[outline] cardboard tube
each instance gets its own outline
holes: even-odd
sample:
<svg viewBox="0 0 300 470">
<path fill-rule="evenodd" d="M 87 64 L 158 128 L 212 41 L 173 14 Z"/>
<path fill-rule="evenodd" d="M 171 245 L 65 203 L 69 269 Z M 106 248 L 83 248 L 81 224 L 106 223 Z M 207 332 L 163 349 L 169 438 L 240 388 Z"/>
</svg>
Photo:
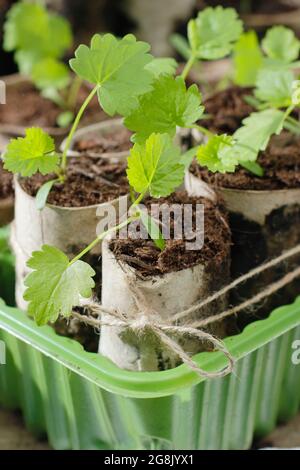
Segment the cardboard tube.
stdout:
<svg viewBox="0 0 300 470">
<path fill-rule="evenodd" d="M 29 259 L 33 251 L 39 250 L 43 244 L 48 244 L 54 246 L 61 250 L 70 258 L 76 255 L 92 241 L 97 237 L 97 226 L 101 220 L 98 215 L 100 207 L 104 211 L 105 207 L 112 206 L 116 207 L 116 214 L 119 215 L 119 208 L 121 203 L 126 201 L 129 196 L 123 196 L 112 201 L 106 203 L 84 207 L 63 207 L 47 204 L 45 208 L 41 211 L 37 210 L 35 198 L 26 193 L 22 188 L 17 177 L 15 180 L 15 220 L 12 237 L 12 244 L 16 257 L 17 291 L 16 290 L 17 304 L 20 308 L 26 308 L 26 304 L 23 299 L 23 294 L 24 290 L 23 281 L 29 270 L 26 265 L 27 260 Z M 90 254 L 97 255 L 101 255 L 101 244 L 99 243 Z"/>
<path fill-rule="evenodd" d="M 141 292 L 147 305 L 157 313 L 159 317 L 163 320 L 187 308 L 210 294 L 221 285 L 229 281 L 229 258 L 224 259 L 222 265 L 215 270 L 210 266 L 209 270 L 205 264 L 199 264 L 190 268 L 157 276 L 142 278 L 135 269 L 124 263 L 118 262 L 109 247 L 110 239 L 105 239 L 102 248 L 102 265 L 103 269 L 102 292 L 102 303 L 104 307 L 115 310 L 130 318 L 141 314 L 135 300 L 135 296 L 130 287 L 132 285 Z M 173 353 L 166 349 L 154 335 L 145 331 L 144 335 L 138 336 L 129 330 L 125 331 L 121 328 L 105 326 L 101 328 L 99 353 L 109 358 L 121 368 L 129 370 L 160 370 L 175 367 L 180 363 L 179 358 Z M 194 354 L 205 349 L 205 345 L 198 341 L 187 338 L 178 338 L 180 345 L 189 353 Z M 192 318 L 202 318 L 211 315 L 214 311 L 226 307 L 227 299 L 222 297 L 213 307 L 211 305 L 199 312 L 194 314 Z M 226 329 L 223 323 L 212 326 L 208 331 L 219 337 L 224 337 Z M 104 315 L 103 320 L 108 318 Z"/>
</svg>

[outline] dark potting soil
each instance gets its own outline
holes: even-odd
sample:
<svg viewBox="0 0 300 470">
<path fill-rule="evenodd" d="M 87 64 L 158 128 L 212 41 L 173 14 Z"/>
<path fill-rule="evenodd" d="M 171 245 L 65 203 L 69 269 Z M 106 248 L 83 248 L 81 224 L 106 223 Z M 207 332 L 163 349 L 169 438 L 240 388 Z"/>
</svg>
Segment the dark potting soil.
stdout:
<svg viewBox="0 0 300 470">
<path fill-rule="evenodd" d="M 5 199 L 13 195 L 14 192 L 13 187 L 13 174 L 3 169 L 3 165 L 1 159 L 0 161 L 0 199 Z"/>
<path fill-rule="evenodd" d="M 174 228 L 177 220 L 171 214 L 170 239 L 166 241 L 166 248 L 162 251 L 156 247 L 152 240 L 127 238 L 129 239 L 115 239 L 111 241 L 110 248 L 113 252 L 118 260 L 125 262 L 139 271 L 142 276 L 149 276 L 162 274 L 180 270 L 194 266 L 200 263 L 205 263 L 208 267 L 211 262 L 216 266 L 221 266 L 225 258 L 229 256 L 231 238 L 227 220 L 227 215 L 222 201 L 221 200 L 216 204 L 204 198 L 191 198 L 184 191 L 173 195 L 167 198 L 155 199 L 148 199 L 145 203 L 148 208 L 153 204 L 193 204 L 193 230 L 195 230 L 195 224 L 196 204 L 203 204 L 205 212 L 204 215 L 204 245 L 202 249 L 198 250 L 187 250 L 185 244 L 186 238 L 179 240 L 174 240 Z"/>
<path fill-rule="evenodd" d="M 42 97 L 37 89 L 31 84 L 25 82 L 15 86 L 7 86 L 7 106 L 0 106 L 0 124 L 29 127 L 31 126 L 48 127 L 57 127 L 56 120 L 62 110 L 53 103 L 52 101 Z M 90 104 L 82 119 L 82 124 L 89 122 L 93 119 L 102 120 L 107 119 L 106 115 L 101 109 L 96 96 Z M 76 111 L 78 111 L 81 105 L 89 93 L 88 87 L 82 86 L 79 93 Z"/>
<path fill-rule="evenodd" d="M 118 131 L 109 132 L 104 135 L 100 135 L 89 138 L 85 138 L 81 139 L 75 143 L 74 149 L 80 152 L 106 153 L 119 152 L 126 151 L 130 149 L 132 145 L 130 141 L 131 135 L 132 137 L 132 132 L 124 128 Z"/>
<path fill-rule="evenodd" d="M 246 103 L 245 98 L 247 96 L 252 95 L 252 88 L 246 87 L 232 86 L 222 91 L 215 93 L 204 101 L 205 113 L 211 115 L 210 119 L 198 121 L 200 124 L 215 133 L 223 133 L 232 134 L 241 126 L 243 119 L 247 117 L 251 113 L 256 110 L 250 105 Z"/>
<path fill-rule="evenodd" d="M 199 166 L 196 162 L 191 165 L 191 172 L 213 186 L 236 189 L 261 190 L 272 190 L 290 188 L 300 188 L 300 138 L 288 133 L 283 133 L 279 136 L 273 136 L 267 150 L 259 155 L 258 161 L 265 171 L 264 177 L 258 177 L 246 170 L 240 167 L 235 173 L 222 174 L 209 172 L 208 170 Z"/>
<path fill-rule="evenodd" d="M 103 159 L 83 156 L 69 159 L 67 174 L 67 179 L 65 184 L 56 184 L 51 191 L 48 198 L 48 203 L 64 207 L 83 207 L 103 203 L 114 199 L 129 192 L 126 174 L 126 162 L 115 163 L 111 163 Z M 37 174 L 29 178 L 23 178 L 19 181 L 22 187 L 30 196 L 35 196 L 42 185 L 56 176 L 52 175 L 42 176 L 41 174 Z"/>
</svg>

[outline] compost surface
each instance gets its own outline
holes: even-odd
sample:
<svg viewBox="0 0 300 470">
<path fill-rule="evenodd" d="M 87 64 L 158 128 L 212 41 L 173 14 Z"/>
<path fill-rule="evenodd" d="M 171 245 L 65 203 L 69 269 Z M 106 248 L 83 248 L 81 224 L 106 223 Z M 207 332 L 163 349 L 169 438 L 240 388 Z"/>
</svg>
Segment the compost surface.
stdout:
<svg viewBox="0 0 300 470">
<path fill-rule="evenodd" d="M 74 149 L 80 152 L 107 153 L 127 151 L 132 145 L 130 138 L 132 134 L 131 132 L 124 128 L 117 131 L 107 133 L 104 135 L 99 135 L 87 138 L 83 138 L 79 140 L 75 143 Z"/>
<path fill-rule="evenodd" d="M 205 113 L 212 115 L 211 119 L 203 120 L 199 122 L 202 126 L 206 127 L 213 132 L 221 134 L 222 133 L 232 134 L 241 126 L 243 119 L 247 117 L 251 113 L 256 110 L 244 100 L 246 96 L 252 95 L 252 88 L 248 87 L 244 88 L 236 86 L 232 86 L 222 91 L 216 93 L 204 101 Z"/>
<path fill-rule="evenodd" d="M 78 158 L 70 158 L 67 170 L 67 179 L 65 184 L 56 184 L 51 191 L 47 200 L 48 203 L 64 207 L 84 207 L 109 201 L 128 193 L 129 189 L 126 177 L 126 162 L 116 163 L 111 163 L 99 158 L 92 158 L 84 156 Z M 55 175 L 42 176 L 41 174 L 37 174 L 29 178 L 22 178 L 19 182 L 25 191 L 32 196 L 35 196 L 40 188 L 45 182 L 55 178 Z"/>
<path fill-rule="evenodd" d="M 264 177 L 258 177 L 246 170 L 240 167 L 235 173 L 219 174 L 210 172 L 206 169 L 199 167 L 198 163 L 193 163 L 191 167 L 192 172 L 208 183 L 214 186 L 236 189 L 261 190 L 274 190 L 300 187 L 300 138 L 288 133 L 283 133 L 282 135 L 273 137 L 266 151 L 259 154 L 258 162 L 265 170 Z"/>
<path fill-rule="evenodd" d="M 42 97 L 32 84 L 23 82 L 15 86 L 7 86 L 7 94 L 6 98 L 7 104 L 0 107 L 0 124 L 29 127 L 31 126 L 48 127 L 57 127 L 56 121 L 58 116 L 63 110 L 55 105 L 52 101 Z M 100 108 L 97 98 L 95 97 L 90 104 L 85 113 L 81 123 L 90 122 L 92 118 L 99 120 L 97 121 L 106 119 L 106 115 Z M 85 86 L 80 89 L 77 102 L 76 113 L 90 91 Z"/>
<path fill-rule="evenodd" d="M 216 270 L 221 265 L 225 258 L 229 256 L 230 240 L 230 234 L 227 223 L 227 215 L 223 204 L 220 200 L 217 205 L 207 199 L 201 198 L 191 198 L 184 192 L 180 192 L 169 197 L 159 199 L 159 204 L 193 204 L 193 230 L 195 230 L 195 224 L 196 204 L 203 204 L 205 208 L 204 225 L 204 232 L 205 236 L 204 245 L 201 250 L 186 250 L 186 238 L 179 240 L 174 240 L 174 230 L 176 221 L 172 217 L 170 231 L 171 236 L 170 240 L 166 240 L 166 248 L 162 251 L 156 247 L 152 240 L 146 240 L 127 238 L 129 239 L 118 239 L 112 240 L 110 247 L 117 259 L 122 261 L 133 267 L 137 270 L 144 276 L 148 276 L 157 275 L 189 268 L 200 263 L 207 265 L 212 264 Z M 154 199 L 148 199 L 145 206 L 150 207 L 151 203 L 157 203 L 158 201 Z"/>
</svg>

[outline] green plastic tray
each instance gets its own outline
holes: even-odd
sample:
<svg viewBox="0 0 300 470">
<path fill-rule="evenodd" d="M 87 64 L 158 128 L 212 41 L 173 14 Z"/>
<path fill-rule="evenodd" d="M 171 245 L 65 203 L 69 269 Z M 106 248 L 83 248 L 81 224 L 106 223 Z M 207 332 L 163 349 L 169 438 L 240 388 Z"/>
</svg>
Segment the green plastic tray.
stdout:
<svg viewBox="0 0 300 470">
<path fill-rule="evenodd" d="M 254 437 L 263 436 L 274 428 L 278 421 L 286 421 L 298 412 L 300 405 L 300 365 L 293 365 L 291 360 L 293 340 L 300 339 L 300 297 L 292 305 L 279 308 L 266 319 L 251 324 L 240 335 L 226 339 L 227 346 L 237 360 L 235 372 L 223 379 L 203 380 L 184 365 L 164 372 L 139 373 L 122 371 L 100 355 L 85 352 L 77 342 L 56 335 L 50 327 L 38 327 L 19 310 L 0 304 L 0 339 L 6 343 L 7 353 L 7 364 L 0 367 L 0 403 L 7 408 L 18 408 L 22 410 L 27 427 L 36 434 L 47 434 L 51 445 L 57 449 L 248 449 Z M 225 366 L 224 357 L 218 352 L 199 353 L 194 359 L 208 372 Z"/>
</svg>

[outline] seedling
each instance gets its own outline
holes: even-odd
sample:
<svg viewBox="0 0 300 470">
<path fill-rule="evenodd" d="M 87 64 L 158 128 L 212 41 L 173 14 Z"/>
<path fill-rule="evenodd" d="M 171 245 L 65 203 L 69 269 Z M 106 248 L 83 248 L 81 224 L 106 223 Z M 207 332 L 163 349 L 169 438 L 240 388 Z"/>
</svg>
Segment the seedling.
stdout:
<svg viewBox="0 0 300 470">
<path fill-rule="evenodd" d="M 258 164 L 257 159 L 260 151 L 265 151 L 272 135 L 279 135 L 284 127 L 296 134 L 300 134 L 300 125 L 291 115 L 294 110 L 300 105 L 300 90 L 299 81 L 295 81 L 292 73 L 288 70 L 275 71 L 273 70 L 262 70 L 258 76 L 255 94 L 262 110 L 253 113 L 243 121 L 243 125 L 232 136 L 222 135 L 217 136 L 215 135 L 211 136 L 206 144 L 199 147 L 197 153 L 197 158 L 200 164 L 207 167 L 210 171 L 223 173 L 235 171 L 239 164 L 251 172 L 258 176 L 263 176 L 263 168 Z"/>
<path fill-rule="evenodd" d="M 157 198 L 170 195 L 183 181 L 185 166 L 180 160 L 180 149 L 175 146 L 168 134 L 158 134 L 152 133 L 143 144 L 136 143 L 131 150 L 129 159 L 127 172 L 129 183 L 137 194 L 135 199 L 130 208 L 128 218 L 117 225 L 108 229 L 102 233 L 76 257 L 70 261 L 66 255 L 56 248 L 46 245 L 39 251 L 33 253 L 27 265 L 34 271 L 25 279 L 26 291 L 23 298 L 29 302 L 28 313 L 33 316 L 39 325 L 45 324 L 49 321 L 54 322 L 60 314 L 66 317 L 70 316 L 73 307 L 79 304 L 80 297 L 89 298 L 92 294 L 94 271 L 88 264 L 82 261 L 82 257 L 95 247 L 108 234 L 116 231 L 141 218 L 150 234 L 155 240 L 160 249 L 164 249 L 164 242 L 158 226 L 153 220 L 141 213 L 138 205 L 143 199 L 147 195 Z M 49 272 L 51 274 L 49 282 Z"/>
<path fill-rule="evenodd" d="M 221 5 L 214 8 L 209 7 L 200 12 L 196 18 L 189 21 L 188 26 L 188 40 L 178 34 L 171 36 L 171 41 L 173 45 L 187 61 L 183 71 L 182 76 L 185 80 L 194 65 L 198 64 L 202 61 L 221 59 L 230 54 L 243 29 L 242 22 L 233 8 L 223 8 Z"/>
<path fill-rule="evenodd" d="M 40 324 L 55 320 L 59 314 L 69 316 L 73 306 L 78 304 L 79 296 L 89 297 L 93 286 L 93 269 L 80 259 L 86 254 L 110 232 L 114 232 L 139 218 L 160 250 L 164 249 L 165 243 L 157 223 L 140 209 L 139 205 L 147 195 L 158 198 L 170 195 L 183 181 L 185 170 L 194 154 L 194 150 L 180 156 L 180 150 L 173 142 L 176 126 L 189 127 L 202 115 L 201 95 L 195 85 L 187 90 L 183 78 L 173 78 L 176 66 L 173 60 L 165 59 L 154 59 L 149 53 L 150 46 L 146 43 L 137 41 L 133 35 L 128 35 L 120 40 L 109 34 L 101 36 L 96 34 L 92 39 L 90 47 L 81 45 L 75 53 L 75 58 L 70 61 L 70 65 L 76 75 L 94 85 L 94 86 L 78 113 L 68 136 L 62 155 L 56 152 L 53 140 L 47 133 L 38 128 L 28 129 L 24 138 L 12 139 L 3 157 L 5 168 L 26 178 L 38 172 L 45 174 L 55 173 L 56 177 L 42 186 L 37 195 L 38 208 L 43 208 L 49 193 L 55 183 L 64 184 L 67 178 L 67 154 L 75 131 L 85 110 L 93 97 L 97 95 L 100 104 L 105 112 L 111 116 L 117 113 L 137 123 L 135 143 L 130 152 L 127 174 L 131 189 L 132 203 L 127 220 L 101 234 L 77 256 L 70 261 L 61 251 L 54 247 L 44 246 L 41 251 L 34 253 L 27 265 L 34 270 L 26 280 L 27 290 L 24 298 L 29 301 L 29 311 Z M 163 104 L 166 108 L 159 115 L 155 106 L 155 99 L 159 105 Z M 141 125 L 141 115 L 144 111 L 147 118 L 147 128 Z M 51 282 L 45 282 L 51 265 Z M 71 281 L 76 276 L 76 282 Z"/>
<path fill-rule="evenodd" d="M 70 24 L 66 19 L 56 14 L 48 12 L 45 7 L 39 4 L 22 1 L 14 5 L 9 10 L 4 28 L 4 42 L 3 46 L 6 51 L 14 51 L 14 57 L 21 74 L 29 76 L 43 96 L 55 102 L 63 110 L 56 121 L 60 127 L 67 127 L 74 119 L 74 111 L 81 82 L 78 78 L 72 79 L 69 69 L 62 60 L 67 50 L 71 47 L 73 40 Z"/>
<path fill-rule="evenodd" d="M 103 109 L 111 116 L 117 113 L 125 115 L 137 105 L 139 95 L 150 90 L 152 82 L 159 73 L 158 69 L 161 65 L 163 73 L 171 64 L 165 61 L 157 62 L 148 52 L 150 47 L 146 42 L 137 41 L 133 35 L 128 35 L 120 40 L 109 34 L 101 36 L 96 34 L 92 39 L 90 47 L 82 45 L 78 47 L 74 58 L 69 62 L 78 78 L 87 80 L 94 86 L 78 112 L 68 136 L 64 150 L 62 154 L 56 151 L 54 141 L 49 135 L 42 130 L 37 128 L 27 129 L 25 137 L 11 140 L 3 157 L 5 169 L 19 174 L 24 177 L 29 177 L 38 172 L 44 175 L 55 174 L 55 178 L 43 185 L 37 195 L 37 204 L 39 209 L 44 208 L 49 192 L 55 183 L 65 184 L 67 176 L 67 155 L 74 134 L 86 109 L 94 96 L 98 95 L 99 102 Z"/>
<path fill-rule="evenodd" d="M 291 70 L 300 66 L 298 59 L 300 47 L 300 42 L 291 29 L 283 26 L 274 26 L 268 30 L 260 45 L 255 31 L 249 31 L 242 34 L 234 46 L 233 60 L 234 68 L 234 75 L 233 79 L 236 84 L 242 86 L 255 86 L 259 72 L 264 69 L 268 69 L 274 71 Z"/>
</svg>

